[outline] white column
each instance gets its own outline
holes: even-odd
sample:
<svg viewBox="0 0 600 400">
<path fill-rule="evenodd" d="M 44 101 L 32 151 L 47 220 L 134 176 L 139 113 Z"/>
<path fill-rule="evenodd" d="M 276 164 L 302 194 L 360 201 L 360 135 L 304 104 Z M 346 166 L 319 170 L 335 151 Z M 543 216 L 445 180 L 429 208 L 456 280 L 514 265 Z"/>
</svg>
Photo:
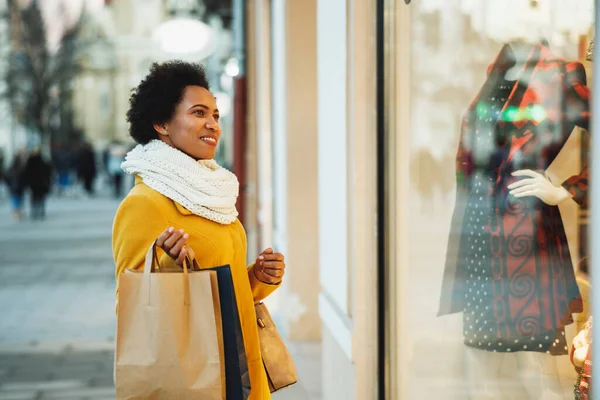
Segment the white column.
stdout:
<svg viewBox="0 0 600 400">
<path fill-rule="evenodd" d="M 255 38 L 257 47 L 256 56 L 256 97 L 250 101 L 256 101 L 257 109 L 256 132 L 257 153 L 258 215 L 259 241 L 259 252 L 273 245 L 272 229 L 273 225 L 273 205 L 272 198 L 273 172 L 271 114 L 271 41 L 270 0 L 257 0 L 254 2 L 255 8 Z"/>
<path fill-rule="evenodd" d="M 346 0 L 319 0 L 317 20 L 318 82 L 318 133 L 319 197 L 319 246 L 321 250 L 319 259 L 323 301 L 339 311 L 337 318 L 349 317 L 349 310 L 347 255 L 348 250 L 347 235 L 347 144 L 346 117 L 347 87 L 346 64 L 347 60 L 346 45 Z M 350 357 L 350 348 L 344 349 Z"/>
<path fill-rule="evenodd" d="M 352 360 L 352 338 L 353 322 L 350 316 L 349 291 L 350 276 L 348 269 L 348 179 L 347 150 L 348 146 L 347 119 L 347 17 L 346 0 L 317 0 L 317 38 L 318 118 L 319 232 L 319 257 L 321 292 L 319 300 L 319 312 L 323 326 L 322 358 L 323 362 L 323 399 L 356 399 L 355 383 L 357 376 Z"/>
<path fill-rule="evenodd" d="M 373 0 L 319 0 L 317 20 L 318 75 L 319 217 L 320 278 L 322 287 L 319 304 L 319 311 L 323 325 L 323 399 L 363 399 L 376 397 L 377 362 L 377 191 L 376 56 L 375 5 Z"/>
<path fill-rule="evenodd" d="M 275 141 L 282 141 L 281 153 L 286 155 L 282 162 L 283 169 L 278 164 L 276 168 L 282 179 L 276 179 L 275 186 L 286 192 L 285 205 L 285 238 L 287 242 L 288 277 L 286 288 L 286 316 L 289 323 L 289 338 L 295 340 L 321 340 L 321 326 L 318 311 L 318 298 L 320 290 L 319 265 L 319 242 L 318 151 L 319 144 L 317 78 L 317 0 L 303 0 L 302 2 L 292 1 L 274 1 L 274 11 L 282 12 L 285 25 L 284 44 L 285 75 L 281 81 L 273 83 L 275 87 L 286 88 L 279 103 L 285 104 L 286 109 L 284 125 L 275 132 Z M 279 8 L 277 4 L 285 4 L 285 9 Z"/>
<path fill-rule="evenodd" d="M 287 254 L 287 215 L 288 209 L 287 204 L 288 200 L 287 191 L 288 187 L 287 174 L 287 162 L 288 158 L 287 143 L 287 110 L 286 97 L 288 90 L 286 83 L 286 40 L 287 36 L 286 27 L 286 0 L 273 0 L 271 4 L 272 50 L 272 123 L 273 133 L 272 137 L 273 185 L 273 244 L 278 251 Z"/>
</svg>

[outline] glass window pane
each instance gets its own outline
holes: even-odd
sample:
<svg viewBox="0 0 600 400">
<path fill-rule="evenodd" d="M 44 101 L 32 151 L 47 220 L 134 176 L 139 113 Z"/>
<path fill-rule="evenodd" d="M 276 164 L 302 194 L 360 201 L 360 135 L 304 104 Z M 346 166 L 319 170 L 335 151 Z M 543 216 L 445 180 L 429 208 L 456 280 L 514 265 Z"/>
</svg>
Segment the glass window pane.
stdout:
<svg viewBox="0 0 600 400">
<path fill-rule="evenodd" d="M 406 136 L 410 149 L 408 193 L 401 194 L 397 201 L 409 201 L 409 219 L 396 223 L 408 225 L 408 284 L 400 323 L 407 327 L 410 356 L 404 354 L 398 362 L 408 365 L 410 387 L 406 398 L 418 398 L 426 386 L 428 397 L 450 399 L 570 399 L 586 354 L 587 339 L 585 328 L 589 315 L 589 285 L 586 271 L 589 125 L 593 54 L 588 50 L 593 36 L 594 1 L 474 0 L 450 1 L 418 0 L 408 6 L 399 1 L 395 9 L 400 13 L 410 12 L 410 132 L 395 132 Z M 570 359 L 575 337 L 575 348 L 583 347 Z M 405 70 L 399 61 L 397 74 Z"/>
</svg>

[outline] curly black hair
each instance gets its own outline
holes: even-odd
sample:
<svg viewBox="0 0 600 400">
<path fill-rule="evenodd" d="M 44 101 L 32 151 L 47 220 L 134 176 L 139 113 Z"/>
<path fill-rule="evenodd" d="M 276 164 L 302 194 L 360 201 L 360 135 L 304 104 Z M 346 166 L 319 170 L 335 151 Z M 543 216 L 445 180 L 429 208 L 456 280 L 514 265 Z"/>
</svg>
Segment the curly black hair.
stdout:
<svg viewBox="0 0 600 400">
<path fill-rule="evenodd" d="M 130 124 L 129 131 L 130 135 L 137 143 L 146 144 L 152 140 L 158 138 L 158 134 L 152 125 L 166 123 L 171 119 L 175 111 L 176 106 L 181 102 L 186 86 L 199 86 L 210 90 L 208 81 L 203 65 L 176 60 L 162 63 L 153 63 L 148 74 L 132 92 L 129 101 L 130 107 L 127 113 L 127 120 Z"/>
</svg>

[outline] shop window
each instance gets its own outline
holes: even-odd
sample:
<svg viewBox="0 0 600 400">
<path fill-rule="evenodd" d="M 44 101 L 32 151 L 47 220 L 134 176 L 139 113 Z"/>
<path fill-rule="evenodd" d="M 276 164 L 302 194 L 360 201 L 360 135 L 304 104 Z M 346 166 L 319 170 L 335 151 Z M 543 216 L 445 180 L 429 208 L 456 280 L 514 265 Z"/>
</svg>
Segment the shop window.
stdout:
<svg viewBox="0 0 600 400">
<path fill-rule="evenodd" d="M 406 92 L 397 87 L 391 108 L 410 122 L 392 124 L 399 154 L 409 149 L 410 158 L 399 163 L 407 170 L 408 181 L 394 197 L 397 208 L 407 207 L 407 214 L 395 221 L 397 232 L 406 232 L 404 253 L 397 257 L 407 261 L 395 287 L 404 289 L 396 313 L 399 327 L 397 342 L 403 350 L 396 359 L 407 386 L 400 389 L 406 398 L 419 398 L 426 387 L 427 397 L 448 399 L 569 398 L 582 395 L 578 381 L 589 379 L 586 359 L 590 358 L 588 247 L 589 147 L 590 111 L 593 53 L 594 5 L 592 1 L 475 0 L 449 1 L 424 0 L 395 4 L 397 31 L 411 40 L 394 42 L 397 51 L 410 52 L 409 62 L 390 51 L 387 65 L 395 66 L 395 82 L 401 85 L 406 74 L 410 75 L 410 101 L 400 101 Z M 410 24 L 402 25 L 403 18 L 410 18 Z"/>
</svg>

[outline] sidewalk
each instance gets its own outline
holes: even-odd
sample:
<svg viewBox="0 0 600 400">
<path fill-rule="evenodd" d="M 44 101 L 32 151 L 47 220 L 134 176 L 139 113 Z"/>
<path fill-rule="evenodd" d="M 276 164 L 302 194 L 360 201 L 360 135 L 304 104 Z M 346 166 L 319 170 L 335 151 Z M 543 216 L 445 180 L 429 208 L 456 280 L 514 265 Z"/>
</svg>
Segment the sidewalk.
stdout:
<svg viewBox="0 0 600 400">
<path fill-rule="evenodd" d="M 0 326 L 0 400 L 30 399 L 42 400 L 55 399 L 83 399 L 106 400 L 115 398 L 112 380 L 114 326 L 114 268 L 111 257 L 110 235 L 113 215 L 119 203 L 107 197 L 90 199 L 54 198 L 49 200 L 47 220 L 43 221 L 24 220 L 19 223 L 12 221 L 6 201 L 0 205 L 0 302 L 4 306 Z"/>
<path fill-rule="evenodd" d="M 43 221 L 22 220 L 19 224 L 11 219 L 7 201 L 0 202 L 0 304 L 4 305 L 0 321 L 0 400 L 65 400 L 70 399 L 115 400 L 112 376 L 115 322 L 114 313 L 114 269 L 110 240 L 112 220 L 119 203 L 106 195 L 95 198 L 86 199 L 70 198 L 51 198 L 48 203 L 47 219 Z M 276 394 L 275 400 L 302 400 L 307 399 L 318 400 L 320 391 L 319 345 L 298 343 L 289 347 L 296 358 L 302 384 Z"/>
</svg>

